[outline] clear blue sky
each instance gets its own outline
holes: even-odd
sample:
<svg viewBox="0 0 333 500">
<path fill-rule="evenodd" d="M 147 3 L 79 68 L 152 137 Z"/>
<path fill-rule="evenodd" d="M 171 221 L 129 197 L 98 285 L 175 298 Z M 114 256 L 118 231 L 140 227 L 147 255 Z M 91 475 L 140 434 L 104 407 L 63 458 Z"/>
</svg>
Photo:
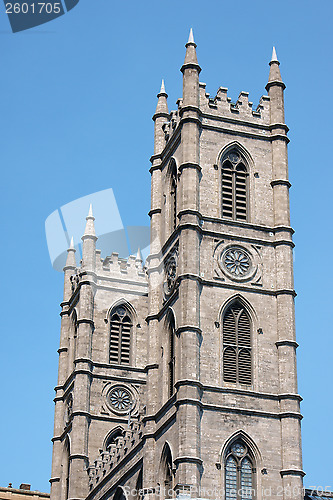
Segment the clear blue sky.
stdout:
<svg viewBox="0 0 333 500">
<path fill-rule="evenodd" d="M 31 483 L 34 489 L 48 491 L 51 461 L 51 440 L 53 429 L 53 388 L 56 384 L 62 284 L 62 275 L 53 270 L 49 260 L 44 232 L 44 220 L 56 208 L 79 197 L 110 187 L 114 190 L 122 216 L 132 225 L 146 225 L 150 199 L 149 158 L 153 151 L 153 124 L 151 120 L 161 79 L 165 78 L 171 107 L 181 94 L 182 80 L 180 73 L 189 27 L 193 26 L 199 61 L 202 67 L 201 80 L 207 83 L 208 92 L 214 95 L 220 85 L 227 87 L 234 100 L 242 90 L 250 92 L 250 99 L 257 103 L 267 81 L 272 45 L 276 45 L 283 78 L 286 83 L 286 120 L 290 130 L 289 160 L 290 164 L 292 223 L 296 230 L 295 272 L 297 319 L 299 390 L 302 397 L 305 485 L 333 486 L 332 461 L 332 299 L 332 220 L 332 179 L 330 146 L 332 139 L 332 2 L 299 0 L 249 1 L 146 0 L 142 1 L 81 0 L 72 11 L 52 22 L 26 32 L 12 34 L 2 3 L 0 9 L 0 59 L 1 63 L 0 98 L 1 145 L 0 150 L 1 180 L 2 286 L 1 307 L 1 430 L 0 485 Z"/>
</svg>

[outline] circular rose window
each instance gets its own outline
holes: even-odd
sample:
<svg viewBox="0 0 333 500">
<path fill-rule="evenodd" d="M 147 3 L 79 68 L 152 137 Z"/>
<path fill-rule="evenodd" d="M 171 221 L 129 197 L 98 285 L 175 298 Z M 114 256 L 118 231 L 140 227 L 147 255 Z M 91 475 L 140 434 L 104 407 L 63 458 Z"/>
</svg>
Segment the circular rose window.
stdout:
<svg viewBox="0 0 333 500">
<path fill-rule="evenodd" d="M 121 412 L 128 412 L 133 406 L 133 398 L 131 392 L 127 388 L 118 386 L 111 389 L 108 394 L 108 398 L 110 406 L 116 411 Z"/>
<path fill-rule="evenodd" d="M 225 251 L 222 257 L 222 262 L 225 269 L 236 278 L 242 278 L 247 276 L 251 271 L 252 265 L 250 256 L 244 249 L 236 247 L 232 247 Z"/>
</svg>

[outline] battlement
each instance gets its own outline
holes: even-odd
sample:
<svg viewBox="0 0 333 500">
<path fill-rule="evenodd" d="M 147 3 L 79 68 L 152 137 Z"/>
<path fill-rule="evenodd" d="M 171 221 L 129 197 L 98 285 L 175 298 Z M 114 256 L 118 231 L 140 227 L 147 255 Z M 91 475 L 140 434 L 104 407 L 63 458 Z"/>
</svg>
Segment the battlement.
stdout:
<svg viewBox="0 0 333 500">
<path fill-rule="evenodd" d="M 135 256 L 131 254 L 127 259 L 123 258 L 120 258 L 118 253 L 114 252 L 109 256 L 103 259 L 100 256 L 100 251 L 96 250 L 96 273 L 116 277 L 124 277 L 124 276 L 138 280 L 138 279 L 147 281 L 146 268 L 143 264 L 140 252 Z"/>
<path fill-rule="evenodd" d="M 199 83 L 200 95 L 200 108 L 203 114 L 217 114 L 223 117 L 238 117 L 245 120 L 260 123 L 269 124 L 270 98 L 265 95 L 262 96 L 257 107 L 253 110 L 253 102 L 249 101 L 249 92 L 241 91 L 235 104 L 227 94 L 228 89 L 224 87 L 219 87 L 216 96 L 212 98 L 209 93 L 206 92 L 206 83 Z"/>
<path fill-rule="evenodd" d="M 259 103 L 254 110 L 253 103 L 249 99 L 249 93 L 244 91 L 240 92 L 236 102 L 232 102 L 231 98 L 227 96 L 228 89 L 220 86 L 215 97 L 210 97 L 210 94 L 206 92 L 206 83 L 199 83 L 199 104 L 201 115 L 210 115 L 213 119 L 215 115 L 218 118 L 235 119 L 256 125 L 270 125 L 270 98 L 266 95 L 261 96 Z M 170 112 L 170 119 L 163 124 L 162 127 L 166 143 L 172 137 L 180 122 L 183 101 L 180 97 L 177 101 L 178 109 Z"/>
</svg>

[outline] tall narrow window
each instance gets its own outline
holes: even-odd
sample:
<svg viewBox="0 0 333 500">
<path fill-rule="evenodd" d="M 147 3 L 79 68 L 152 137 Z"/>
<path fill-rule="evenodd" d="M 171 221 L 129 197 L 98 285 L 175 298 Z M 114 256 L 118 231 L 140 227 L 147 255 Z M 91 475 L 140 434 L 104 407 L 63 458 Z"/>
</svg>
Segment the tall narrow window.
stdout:
<svg viewBox="0 0 333 500">
<path fill-rule="evenodd" d="M 176 228 L 177 224 L 177 170 L 176 163 L 173 161 L 171 168 L 170 175 L 171 175 L 170 192 L 170 216 L 171 228 L 172 232 Z"/>
<path fill-rule="evenodd" d="M 168 443 L 165 443 L 162 453 L 161 462 L 160 472 L 161 476 L 160 477 L 161 481 L 160 485 L 162 489 L 159 496 L 163 499 L 172 498 L 173 494 L 173 479 L 172 464 L 173 464 L 171 451 Z"/>
<path fill-rule="evenodd" d="M 173 396 L 174 391 L 175 377 L 175 331 L 174 318 L 172 317 L 170 321 L 169 330 L 169 360 L 168 364 L 169 374 L 169 397 Z"/>
<path fill-rule="evenodd" d="M 251 385 L 252 381 L 252 366 L 251 343 L 251 326 L 250 319 L 247 312 L 241 304 L 237 302 L 230 306 L 225 313 L 223 319 L 223 381 L 228 382 L 237 383 L 245 385 Z"/>
<path fill-rule="evenodd" d="M 238 440 L 230 446 L 227 452 L 225 463 L 225 496 L 226 500 L 254 500 L 255 496 L 255 483 L 254 479 L 255 469 L 253 463 L 254 463 L 252 455 L 248 448 L 242 440 Z"/>
<path fill-rule="evenodd" d="M 130 364 L 130 353 L 132 330 L 133 326 L 131 317 L 127 309 L 123 306 L 118 306 L 111 316 L 110 327 L 110 358 L 109 356 L 110 363 L 125 364 Z"/>
<path fill-rule="evenodd" d="M 235 220 L 246 221 L 248 220 L 248 173 L 243 160 L 237 152 L 234 151 L 229 153 L 227 157 L 222 164 L 222 217 L 223 217 Z"/>
</svg>

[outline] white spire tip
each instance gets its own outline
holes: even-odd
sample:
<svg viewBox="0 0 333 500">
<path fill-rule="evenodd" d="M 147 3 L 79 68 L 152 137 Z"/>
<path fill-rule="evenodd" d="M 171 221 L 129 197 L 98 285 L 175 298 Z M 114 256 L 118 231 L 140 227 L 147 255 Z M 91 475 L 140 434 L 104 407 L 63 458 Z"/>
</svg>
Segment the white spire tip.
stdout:
<svg viewBox="0 0 333 500">
<path fill-rule="evenodd" d="M 136 260 L 138 260 L 142 261 L 142 257 L 140 247 L 138 247 L 137 256 L 136 255 Z"/>
<path fill-rule="evenodd" d="M 70 242 L 70 247 L 68 248 L 72 249 L 76 248 L 74 246 L 74 240 L 73 235 Z"/>
<path fill-rule="evenodd" d="M 275 46 L 273 46 L 272 55 L 271 62 L 279 62 L 277 56 Z"/>
<path fill-rule="evenodd" d="M 188 43 L 195 43 L 194 40 L 193 30 L 191 27 L 188 41 Z"/>
<path fill-rule="evenodd" d="M 89 210 L 88 217 L 93 217 L 92 204 L 90 204 Z"/>
<path fill-rule="evenodd" d="M 164 79 L 162 79 L 161 87 L 160 92 L 161 93 L 166 93 Z"/>
</svg>

